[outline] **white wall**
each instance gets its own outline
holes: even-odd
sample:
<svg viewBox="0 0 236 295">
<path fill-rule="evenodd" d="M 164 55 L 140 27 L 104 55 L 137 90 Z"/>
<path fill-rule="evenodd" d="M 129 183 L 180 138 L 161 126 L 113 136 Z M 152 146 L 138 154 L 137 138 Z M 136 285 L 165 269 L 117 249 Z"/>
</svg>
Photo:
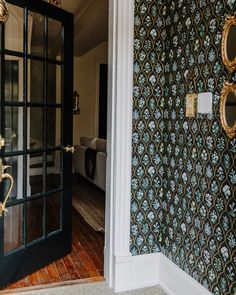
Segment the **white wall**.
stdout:
<svg viewBox="0 0 236 295">
<path fill-rule="evenodd" d="M 98 136 L 98 132 L 99 92 L 99 63 L 107 63 L 108 53 L 108 42 L 103 42 L 97 46 L 81 57 L 76 57 L 74 60 L 74 91 L 76 89 L 80 96 L 80 107 L 81 111 L 79 115 L 74 115 L 74 121 L 73 143 L 78 144 L 81 136 L 96 137 Z"/>
</svg>

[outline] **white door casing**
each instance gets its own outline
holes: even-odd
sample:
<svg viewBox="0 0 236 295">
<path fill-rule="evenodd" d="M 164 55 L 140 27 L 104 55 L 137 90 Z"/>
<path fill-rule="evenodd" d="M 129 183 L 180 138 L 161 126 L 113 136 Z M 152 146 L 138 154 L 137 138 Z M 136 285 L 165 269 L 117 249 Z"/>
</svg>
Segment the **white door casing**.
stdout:
<svg viewBox="0 0 236 295">
<path fill-rule="evenodd" d="M 131 257 L 130 248 L 130 211 L 131 189 L 131 166 L 132 144 L 132 122 L 133 88 L 133 53 L 134 31 L 134 0 L 109 0 L 109 30 L 108 53 L 108 105 L 107 154 L 106 203 L 105 247 L 104 251 L 105 257 L 104 272 L 107 284 L 116 291 L 119 290 L 119 265 Z"/>
</svg>

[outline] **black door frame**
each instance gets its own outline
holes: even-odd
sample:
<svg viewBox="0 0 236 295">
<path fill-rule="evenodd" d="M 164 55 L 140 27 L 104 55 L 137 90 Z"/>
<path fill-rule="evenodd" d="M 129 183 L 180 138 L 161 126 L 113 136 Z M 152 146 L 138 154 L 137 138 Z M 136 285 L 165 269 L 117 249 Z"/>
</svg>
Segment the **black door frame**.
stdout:
<svg viewBox="0 0 236 295">
<path fill-rule="evenodd" d="M 54 235 L 47 237 L 44 240 L 26 247 L 26 237 L 23 236 L 24 242 L 24 246 L 20 249 L 8 255 L 4 255 L 3 250 L 4 244 L 3 239 L 4 225 L 3 218 L 0 218 L 0 286 L 4 286 L 9 283 L 17 280 L 58 259 L 71 251 L 71 213 L 72 179 L 71 175 L 72 171 L 72 158 L 71 154 L 63 153 L 63 182 L 64 186 L 62 202 L 63 214 L 62 222 L 63 226 L 60 232 Z M 62 114 L 64 125 L 62 131 L 62 143 L 61 150 L 65 146 L 72 145 L 73 112 L 72 114 L 73 104 L 72 105 L 73 90 L 73 36 L 74 22 L 73 15 L 49 4 L 41 0 L 7 0 L 8 3 L 18 6 L 23 7 L 26 15 L 28 10 L 33 11 L 62 22 L 64 29 L 64 61 L 62 65 L 64 72 L 64 76 L 62 80 L 64 84 L 62 95 Z M 24 65 L 28 58 L 32 56 L 27 53 L 27 20 L 24 26 L 24 53 L 13 52 L 3 49 L 1 51 L 1 130 L 3 133 L 4 127 L 4 55 L 10 54 L 24 58 Z M 18 102 L 18 106 L 27 107 L 26 96 L 24 92 L 24 102 Z M 1 44 L 4 44 L 4 29 L 2 25 L 1 32 Z M 1 158 L 6 156 L 4 149 L 0 153 Z M 3 201 L 3 191 L 1 188 L 0 201 Z M 13 152 L 6 155 L 8 156 L 18 155 Z M 27 74 L 24 70 L 24 79 L 26 82 Z M 24 195 L 24 205 L 27 201 L 27 197 Z M 33 58 L 41 60 L 38 56 Z M 23 153 L 28 153 L 25 148 Z M 25 220 L 25 210 L 23 216 Z"/>
</svg>

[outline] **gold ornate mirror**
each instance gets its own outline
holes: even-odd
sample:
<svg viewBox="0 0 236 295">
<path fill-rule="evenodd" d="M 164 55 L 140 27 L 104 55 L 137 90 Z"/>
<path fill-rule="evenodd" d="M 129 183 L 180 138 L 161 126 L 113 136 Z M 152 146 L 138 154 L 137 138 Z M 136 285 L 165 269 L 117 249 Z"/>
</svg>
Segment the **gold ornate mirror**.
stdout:
<svg viewBox="0 0 236 295">
<path fill-rule="evenodd" d="M 228 83 L 230 82 L 225 82 L 222 91 L 221 95 L 220 110 L 221 124 L 226 133 L 229 138 L 233 138 L 236 134 L 236 84 Z"/>
<path fill-rule="evenodd" d="M 236 68 L 236 48 L 235 44 L 236 40 L 236 16 L 228 16 L 225 21 L 224 28 L 222 36 L 222 44 L 221 48 L 222 54 L 222 58 L 225 65 L 230 72 L 233 72 Z"/>
<path fill-rule="evenodd" d="M 9 13 L 6 2 L 5 0 L 0 0 L 0 23 L 4 23 L 8 20 L 9 14 Z"/>
</svg>

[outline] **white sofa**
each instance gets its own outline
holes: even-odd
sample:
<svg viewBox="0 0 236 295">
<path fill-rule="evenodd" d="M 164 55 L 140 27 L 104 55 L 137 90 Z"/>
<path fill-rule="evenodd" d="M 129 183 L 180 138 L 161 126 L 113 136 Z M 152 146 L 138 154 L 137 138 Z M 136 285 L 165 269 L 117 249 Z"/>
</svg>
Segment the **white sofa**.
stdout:
<svg viewBox="0 0 236 295">
<path fill-rule="evenodd" d="M 101 189 L 105 191 L 106 183 L 106 156 L 107 158 L 106 151 L 106 140 L 102 139 L 95 138 L 81 137 L 80 140 L 80 145 L 76 145 L 75 147 L 74 160 L 74 171 L 82 176 L 97 186 Z M 96 155 L 96 164 L 95 175 L 94 180 L 92 180 L 86 176 L 85 169 L 85 153 L 88 148 L 90 148 L 94 149 L 98 151 Z"/>
</svg>

